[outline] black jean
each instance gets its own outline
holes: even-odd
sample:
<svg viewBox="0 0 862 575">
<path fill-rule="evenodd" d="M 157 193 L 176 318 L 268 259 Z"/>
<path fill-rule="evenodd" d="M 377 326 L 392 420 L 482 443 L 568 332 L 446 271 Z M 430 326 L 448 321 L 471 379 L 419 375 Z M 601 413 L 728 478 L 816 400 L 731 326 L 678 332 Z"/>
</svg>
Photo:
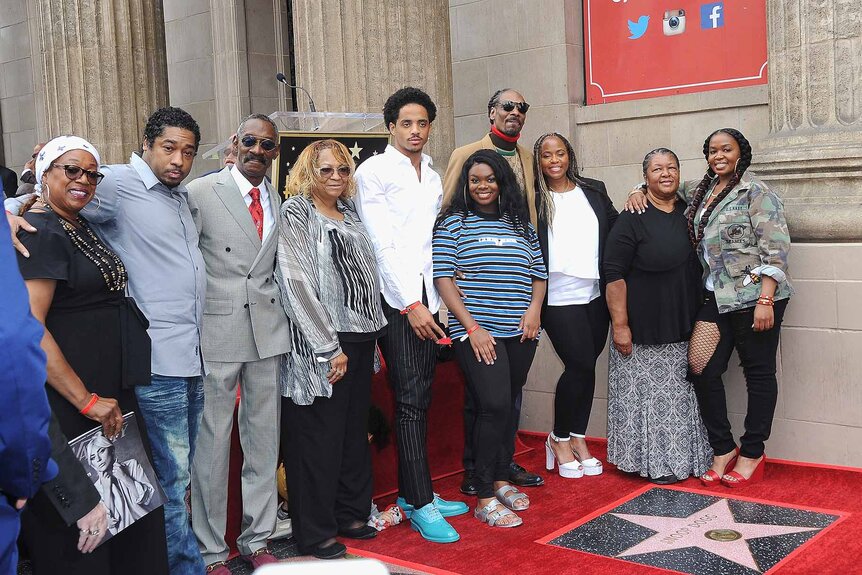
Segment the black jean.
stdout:
<svg viewBox="0 0 862 575">
<path fill-rule="evenodd" d="M 566 439 L 571 434 L 584 436 L 589 421 L 595 388 L 595 368 L 597 359 L 604 349 L 608 337 L 609 315 L 604 297 L 598 297 L 587 304 L 562 306 L 546 306 L 543 316 L 543 326 L 564 366 L 564 370 L 557 382 L 554 407 L 554 435 Z"/>
<path fill-rule="evenodd" d="M 763 455 L 765 441 L 769 439 L 778 392 L 776 373 L 776 354 L 779 341 L 781 323 L 789 299 L 776 301 L 774 307 L 774 326 L 770 330 L 757 332 L 752 329 L 754 313 L 754 307 L 727 313 L 719 314 L 713 292 L 705 291 L 703 305 L 697 316 L 696 320 L 718 325 L 720 338 L 716 348 L 700 375 L 695 374 L 689 368 L 688 379 L 693 384 L 710 443 L 716 455 L 723 455 L 736 448 L 727 414 L 726 396 L 722 376 L 726 372 L 733 349 L 737 351 L 746 381 L 748 400 L 748 408 L 744 423 L 745 431 L 740 440 L 740 455 L 755 459 Z"/>
<path fill-rule="evenodd" d="M 513 414 L 512 405 L 525 383 L 537 348 L 537 340 L 520 341 L 520 336 L 507 338 L 496 338 L 496 361 L 491 365 L 478 361 L 469 340 L 454 342 L 456 357 L 466 379 L 468 393 L 471 397 L 476 414 L 471 445 L 474 456 L 475 472 L 478 495 L 481 499 L 494 497 L 493 481 L 508 481 L 510 464 L 514 453 L 514 432 L 518 423 Z"/>
<path fill-rule="evenodd" d="M 367 438 L 367 423 L 371 400 L 371 388 L 375 340 L 363 342 L 341 342 L 342 349 L 348 357 L 347 371 L 344 377 L 333 385 L 332 397 L 316 397 L 311 405 L 297 405 L 287 397 L 282 397 L 281 432 L 293 535 L 302 553 L 337 535 L 338 528 L 349 528 L 358 522 L 364 524 L 368 516 L 372 500 L 372 476 L 370 451 Z"/>
</svg>

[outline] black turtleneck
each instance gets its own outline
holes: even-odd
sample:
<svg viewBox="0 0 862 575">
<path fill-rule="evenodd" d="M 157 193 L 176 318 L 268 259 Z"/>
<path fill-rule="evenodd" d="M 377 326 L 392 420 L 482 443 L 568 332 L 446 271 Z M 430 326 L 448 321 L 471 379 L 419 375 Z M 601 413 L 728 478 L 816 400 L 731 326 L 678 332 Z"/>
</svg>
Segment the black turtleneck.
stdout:
<svg viewBox="0 0 862 575">
<path fill-rule="evenodd" d="M 488 132 L 493 144 L 498 148 L 502 150 L 508 151 L 512 151 L 516 149 L 517 142 L 508 142 L 499 137 L 492 132 Z"/>
</svg>

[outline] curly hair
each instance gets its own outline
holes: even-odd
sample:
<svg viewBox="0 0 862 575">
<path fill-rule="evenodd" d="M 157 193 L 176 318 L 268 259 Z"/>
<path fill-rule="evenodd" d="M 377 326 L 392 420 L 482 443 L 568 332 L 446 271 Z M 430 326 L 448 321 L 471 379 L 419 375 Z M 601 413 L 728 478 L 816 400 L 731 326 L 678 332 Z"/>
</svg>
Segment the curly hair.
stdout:
<svg viewBox="0 0 862 575">
<path fill-rule="evenodd" d="M 642 163 L 642 167 L 644 176 L 645 176 L 650 162 L 652 158 L 658 155 L 668 155 L 672 157 L 676 163 L 678 169 L 680 165 L 679 157 L 671 150 L 667 148 L 663 147 L 659 147 L 648 152 L 645 156 Z"/>
<path fill-rule="evenodd" d="M 188 130 L 194 134 L 195 142 L 195 150 L 197 150 L 200 142 L 201 136 L 199 125 L 189 113 L 180 108 L 168 106 L 158 109 L 149 116 L 144 131 L 144 137 L 149 146 L 153 146 L 157 137 L 161 136 L 166 128 L 173 127 Z"/>
<path fill-rule="evenodd" d="M 429 123 L 433 123 L 436 117 L 437 110 L 436 106 L 428 94 L 418 88 L 412 87 L 405 87 L 398 90 L 390 96 L 386 101 L 383 108 L 384 121 L 387 127 L 391 124 L 396 124 L 401 108 L 409 104 L 417 104 L 425 108 L 428 115 Z"/>
<path fill-rule="evenodd" d="M 312 142 L 303 149 L 290 171 L 286 187 L 286 196 L 301 195 L 310 199 L 313 189 L 324 181 L 319 174 L 319 164 L 318 159 L 321 152 L 326 149 L 331 150 L 339 165 L 348 165 L 351 173 L 348 179 L 348 185 L 340 199 L 346 199 L 352 197 L 356 190 L 356 183 L 353 175 L 355 171 L 355 164 L 347 148 L 341 143 L 332 139 L 325 139 Z"/>
<path fill-rule="evenodd" d="M 554 132 L 544 134 L 538 138 L 534 145 L 533 156 L 534 167 L 535 189 L 540 198 L 541 204 L 539 218 L 552 228 L 554 216 L 554 204 L 552 196 L 541 168 L 541 146 L 550 138 L 557 138 L 562 142 L 567 151 L 569 162 L 566 177 L 573 183 L 580 184 L 581 180 L 574 150 L 570 142 L 563 135 Z"/>
<path fill-rule="evenodd" d="M 475 203 L 469 193 L 469 170 L 477 164 L 483 164 L 490 167 L 495 177 L 499 190 L 498 203 L 501 216 L 508 216 L 517 232 L 524 237 L 528 237 L 529 214 L 525 197 L 518 185 L 515 175 L 507 161 L 494 151 L 481 149 L 469 156 L 463 166 L 459 177 L 457 189 L 463 192 L 453 194 L 448 204 L 442 207 L 435 223 L 435 229 L 440 226 L 445 219 L 451 215 L 458 214 L 465 216 L 470 212 L 476 212 Z"/>
<path fill-rule="evenodd" d="M 709 135 L 704 143 L 703 150 L 704 156 L 708 162 L 710 141 L 716 134 L 723 133 L 729 135 L 736 141 L 740 149 L 740 158 L 729 181 L 718 195 L 705 210 L 696 230 L 694 224 L 696 214 L 716 174 L 708 167 L 707 171 L 695 190 L 688 210 L 687 223 L 690 242 L 696 249 L 703 237 L 704 230 L 712 212 L 739 182 L 742 176 L 751 164 L 752 158 L 752 149 L 749 142 L 740 131 L 732 128 L 722 128 Z"/>
</svg>

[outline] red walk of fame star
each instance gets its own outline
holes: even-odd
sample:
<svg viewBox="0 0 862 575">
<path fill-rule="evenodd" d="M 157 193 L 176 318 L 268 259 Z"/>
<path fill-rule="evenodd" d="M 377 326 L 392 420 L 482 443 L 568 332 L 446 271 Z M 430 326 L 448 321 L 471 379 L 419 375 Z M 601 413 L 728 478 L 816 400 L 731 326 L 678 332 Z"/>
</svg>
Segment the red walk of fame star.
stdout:
<svg viewBox="0 0 862 575">
<path fill-rule="evenodd" d="M 736 521 L 729 507 L 727 498 L 721 500 L 685 518 L 611 513 L 612 515 L 657 532 L 656 534 L 618 554 L 620 558 L 634 555 L 692 547 L 699 548 L 756 571 L 761 572 L 751 552 L 747 540 L 751 539 L 819 530 L 823 528 L 773 525 L 754 523 L 740 523 Z"/>
</svg>

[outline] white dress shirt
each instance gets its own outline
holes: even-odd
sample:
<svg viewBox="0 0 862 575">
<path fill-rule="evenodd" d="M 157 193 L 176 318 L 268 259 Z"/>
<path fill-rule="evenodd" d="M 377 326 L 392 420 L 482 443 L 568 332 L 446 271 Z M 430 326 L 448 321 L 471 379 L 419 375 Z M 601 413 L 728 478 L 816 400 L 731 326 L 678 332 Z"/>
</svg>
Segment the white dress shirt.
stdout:
<svg viewBox="0 0 862 575">
<path fill-rule="evenodd" d="M 554 221 L 548 232 L 549 254 L 549 262 L 548 306 L 580 305 L 588 303 L 600 295 L 599 283 L 598 238 L 598 220 L 594 211 L 581 188 L 577 186 L 566 193 L 552 193 L 554 204 Z"/>
<path fill-rule="evenodd" d="M 413 303 L 422 300 L 422 290 L 424 285 L 429 310 L 434 314 L 440 309 L 440 299 L 433 282 L 432 240 L 434 223 L 441 205 L 443 192 L 441 178 L 431 167 L 431 157 L 423 153 L 421 163 L 421 180 L 408 157 L 389 144 L 384 153 L 365 160 L 356 171 L 358 212 L 375 245 L 383 295 L 389 306 L 401 310 Z"/>
<path fill-rule="evenodd" d="M 263 212 L 263 231 L 262 240 L 266 239 L 273 227 L 274 221 L 271 209 L 270 201 L 265 177 L 259 186 L 253 186 L 234 165 L 230 168 L 230 172 L 242 195 L 247 207 L 251 206 L 252 200 L 250 193 L 252 188 L 257 187 L 260 192 L 260 201 Z"/>
</svg>

